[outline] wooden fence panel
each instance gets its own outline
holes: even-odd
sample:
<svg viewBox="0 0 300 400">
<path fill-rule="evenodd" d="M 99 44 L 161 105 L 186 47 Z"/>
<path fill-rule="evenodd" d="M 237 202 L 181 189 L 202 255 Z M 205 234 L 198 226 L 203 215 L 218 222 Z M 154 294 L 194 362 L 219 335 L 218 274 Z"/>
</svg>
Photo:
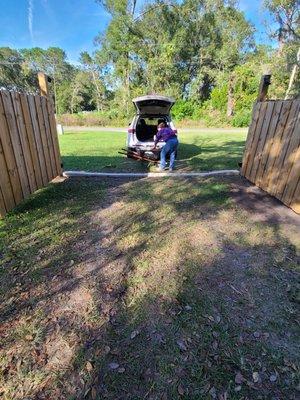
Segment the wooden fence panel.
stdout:
<svg viewBox="0 0 300 400">
<path fill-rule="evenodd" d="M 300 144 L 300 100 L 291 100 L 285 101 L 279 100 L 277 101 L 267 101 L 258 103 L 254 106 L 252 122 L 249 129 L 242 165 L 241 174 L 253 183 L 280 200 L 295 211 L 300 212 Z"/>
<path fill-rule="evenodd" d="M 4 215 L 32 193 L 38 189 L 46 185 L 53 179 L 62 173 L 60 153 L 59 148 L 54 114 L 50 99 L 44 97 L 22 94 L 15 92 L 11 92 L 4 90 L 0 90 L 0 207 L 0 217 Z"/>
</svg>

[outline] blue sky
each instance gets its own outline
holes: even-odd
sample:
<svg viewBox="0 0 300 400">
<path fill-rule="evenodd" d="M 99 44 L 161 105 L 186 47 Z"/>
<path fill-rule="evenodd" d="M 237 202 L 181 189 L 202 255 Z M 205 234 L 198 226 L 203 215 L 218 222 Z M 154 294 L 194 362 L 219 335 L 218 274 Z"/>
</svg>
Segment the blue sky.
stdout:
<svg viewBox="0 0 300 400">
<path fill-rule="evenodd" d="M 105 29 L 109 21 L 109 16 L 95 0 L 0 0 L 0 46 L 8 46 L 14 48 L 21 48 L 37 46 L 44 48 L 51 46 L 57 46 L 63 48 L 67 53 L 69 61 L 74 62 L 78 60 L 80 52 L 86 50 L 92 52 L 95 50 L 94 39 L 97 34 Z M 261 10 L 261 0 L 240 0 L 240 7 L 245 13 L 248 19 L 256 25 L 258 32 L 256 36 L 260 42 L 265 42 L 266 36 L 262 33 L 264 29 L 262 25 L 263 17 Z"/>
</svg>

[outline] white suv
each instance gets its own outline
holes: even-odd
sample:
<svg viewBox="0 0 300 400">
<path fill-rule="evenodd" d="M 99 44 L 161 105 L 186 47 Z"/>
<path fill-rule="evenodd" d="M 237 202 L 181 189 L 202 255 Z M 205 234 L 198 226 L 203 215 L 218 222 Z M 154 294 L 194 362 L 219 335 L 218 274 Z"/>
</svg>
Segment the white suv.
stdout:
<svg viewBox="0 0 300 400">
<path fill-rule="evenodd" d="M 177 132 L 171 119 L 170 111 L 175 102 L 173 99 L 167 97 L 156 95 L 148 95 L 132 99 L 136 109 L 136 114 L 128 128 L 127 143 L 126 143 L 128 151 L 133 151 L 152 159 L 159 160 L 159 152 L 154 152 L 151 150 L 154 146 L 155 136 L 157 132 L 157 125 L 161 122 L 166 122 L 167 126 L 168 126 L 177 133 Z M 165 143 L 160 141 L 156 147 L 161 148 Z"/>
</svg>

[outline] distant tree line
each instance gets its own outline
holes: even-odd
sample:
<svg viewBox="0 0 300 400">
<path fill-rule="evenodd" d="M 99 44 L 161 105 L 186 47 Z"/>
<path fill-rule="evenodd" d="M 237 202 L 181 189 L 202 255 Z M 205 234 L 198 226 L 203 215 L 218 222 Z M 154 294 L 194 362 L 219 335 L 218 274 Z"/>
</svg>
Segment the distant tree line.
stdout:
<svg viewBox="0 0 300 400">
<path fill-rule="evenodd" d="M 137 95 L 157 93 L 173 96 L 177 101 L 173 111 L 175 119 L 205 120 L 208 125 L 229 123 L 238 126 L 246 126 L 249 122 L 253 102 L 256 98 L 260 77 L 263 73 L 271 72 L 273 77 L 270 92 L 272 98 L 296 97 L 299 93 L 300 83 L 297 56 L 300 44 L 300 0 L 265 0 L 264 7 L 269 23 L 265 26 L 273 46 L 257 45 L 255 38 L 255 28 L 247 19 L 234 0 L 215 0 L 149 1 L 142 7 L 137 0 L 95 0 L 112 16 L 105 32 L 95 39 L 98 47 L 94 54 L 81 53 L 79 63 L 75 66 L 69 63 L 63 49 L 52 47 L 47 49 L 35 48 L 16 50 L 6 47 L 0 48 L 0 87 L 30 91 L 37 91 L 36 73 L 41 70 L 52 77 L 51 89 L 55 97 L 57 114 L 74 113 L 93 111 L 104 121 L 126 120 L 132 112 L 131 99 Z M 289 77 L 294 70 L 292 83 Z"/>
</svg>

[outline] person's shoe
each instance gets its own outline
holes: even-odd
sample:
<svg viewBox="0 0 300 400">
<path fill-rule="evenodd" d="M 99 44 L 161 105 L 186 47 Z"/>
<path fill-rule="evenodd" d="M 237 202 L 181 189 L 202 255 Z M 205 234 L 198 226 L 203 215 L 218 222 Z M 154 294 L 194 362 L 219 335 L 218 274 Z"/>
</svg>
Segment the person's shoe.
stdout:
<svg viewBox="0 0 300 400">
<path fill-rule="evenodd" d="M 159 172 L 164 172 L 164 169 L 160 167 L 157 167 L 156 171 Z"/>
<path fill-rule="evenodd" d="M 169 168 L 169 172 L 173 172 L 174 170 L 174 168 Z"/>
</svg>

